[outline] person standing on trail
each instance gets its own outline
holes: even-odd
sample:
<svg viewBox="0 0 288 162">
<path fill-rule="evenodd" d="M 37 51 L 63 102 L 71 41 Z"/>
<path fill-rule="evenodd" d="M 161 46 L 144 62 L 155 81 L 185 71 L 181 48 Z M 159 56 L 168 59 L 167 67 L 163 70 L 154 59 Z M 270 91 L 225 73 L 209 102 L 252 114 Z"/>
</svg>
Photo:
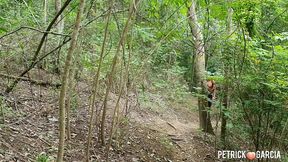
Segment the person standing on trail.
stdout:
<svg viewBox="0 0 288 162">
<path fill-rule="evenodd" d="M 208 95 L 208 107 L 210 108 L 212 105 L 212 100 L 216 99 L 216 86 L 215 81 L 211 79 L 207 79 L 207 83 Z"/>
</svg>

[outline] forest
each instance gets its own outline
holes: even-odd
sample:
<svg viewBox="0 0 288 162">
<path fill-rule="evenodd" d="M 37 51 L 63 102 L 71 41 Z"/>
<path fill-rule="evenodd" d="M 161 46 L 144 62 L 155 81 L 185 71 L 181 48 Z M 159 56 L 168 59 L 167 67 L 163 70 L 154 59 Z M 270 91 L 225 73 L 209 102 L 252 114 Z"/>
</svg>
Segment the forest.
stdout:
<svg viewBox="0 0 288 162">
<path fill-rule="evenodd" d="M 246 161 L 269 162 L 288 162 L 288 0 L 283 0 L 0 0 L 0 162 L 133 162 L 242 162 Z"/>
</svg>

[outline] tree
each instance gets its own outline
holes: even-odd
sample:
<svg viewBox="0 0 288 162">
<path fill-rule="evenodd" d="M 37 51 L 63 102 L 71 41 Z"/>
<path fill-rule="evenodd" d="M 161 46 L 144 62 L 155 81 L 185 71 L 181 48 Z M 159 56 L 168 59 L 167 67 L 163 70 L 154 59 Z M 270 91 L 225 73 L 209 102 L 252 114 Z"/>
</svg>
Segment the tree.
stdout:
<svg viewBox="0 0 288 162">
<path fill-rule="evenodd" d="M 53 57 L 54 68 L 53 71 L 57 73 L 60 73 L 59 67 L 60 59 L 60 55 L 61 47 L 56 53 L 56 57 Z M 57 33 L 62 34 L 64 30 L 64 17 L 61 15 L 60 15 L 57 20 L 56 25 Z M 57 14 L 60 11 L 62 4 L 61 0 L 55 0 L 55 10 Z M 60 45 L 61 43 L 61 39 L 59 36 L 58 42 L 59 40 L 58 44 Z"/>
<path fill-rule="evenodd" d="M 104 99 L 103 104 L 103 108 L 101 124 L 101 128 L 100 137 L 102 145 L 105 145 L 104 133 L 105 123 L 107 108 L 108 96 L 110 92 L 112 85 L 113 78 L 115 74 L 116 65 L 118 61 L 120 53 L 121 47 L 121 46 L 125 44 L 127 34 L 129 30 L 131 18 L 132 18 L 135 12 L 135 7 L 133 4 L 136 4 L 140 1 L 137 1 L 130 6 L 130 8 L 128 18 L 126 22 L 119 41 L 116 50 L 116 52 L 113 58 L 112 65 L 112 66 L 109 72 L 108 71 L 107 85 Z"/>
<path fill-rule="evenodd" d="M 205 95 L 205 97 L 201 96 L 202 97 L 198 97 L 198 103 L 199 115 L 200 127 L 203 131 L 209 133 L 214 134 L 211 122 L 210 115 L 210 114 L 206 108 L 207 103 L 206 98 L 207 90 L 205 72 L 205 49 L 203 40 L 203 36 L 201 30 L 200 25 L 198 22 L 198 20 L 196 12 L 196 0 L 192 0 L 192 3 L 189 9 L 188 15 L 189 17 L 189 23 L 193 37 L 194 42 L 195 54 L 195 61 L 194 61 L 196 81 L 197 87 L 201 88 L 198 92 L 203 95 Z"/>
<path fill-rule="evenodd" d="M 89 113 L 90 115 L 88 129 L 87 145 L 86 148 L 86 157 L 85 161 L 88 162 L 89 162 L 90 148 L 91 141 L 93 129 L 95 108 L 96 94 L 97 96 L 100 73 L 102 66 L 104 55 L 106 44 L 108 32 L 108 28 L 109 26 L 112 9 L 113 1 L 110 1 L 109 5 L 109 9 L 108 14 L 106 20 L 104 35 L 104 38 L 102 44 L 101 50 L 98 67 L 95 73 L 95 75 L 93 79 L 92 91 L 92 95 L 90 97 L 90 103 L 89 108 L 90 112 Z"/>
<path fill-rule="evenodd" d="M 230 72 L 230 59 L 231 61 L 230 51 L 231 51 L 227 42 L 226 51 L 225 49 L 223 56 L 224 68 L 224 84 L 223 93 L 224 95 L 223 100 L 223 104 L 224 108 L 221 112 L 221 120 L 222 118 L 221 125 L 221 139 L 224 145 L 225 143 L 226 131 L 227 117 L 225 113 L 227 112 L 227 109 L 229 105 L 229 90 L 232 88 L 228 88 L 232 85 L 228 82 L 231 81 Z M 228 9 L 227 22 L 227 34 L 228 40 L 226 41 L 228 42 L 232 39 L 230 39 L 232 32 L 232 24 L 233 26 L 232 20 L 233 14 L 233 10 L 230 6 Z"/>
<path fill-rule="evenodd" d="M 81 19 L 83 14 L 85 4 L 85 0 L 80 0 L 80 2 L 74 28 L 72 35 L 70 46 L 67 53 L 65 65 L 64 70 L 64 72 L 62 76 L 62 84 L 59 99 L 59 142 L 58 147 L 57 162 L 62 162 L 63 160 L 64 151 L 65 133 L 65 100 L 68 83 L 69 75 L 70 68 L 72 60 L 72 56 L 75 49 L 80 28 Z"/>
</svg>

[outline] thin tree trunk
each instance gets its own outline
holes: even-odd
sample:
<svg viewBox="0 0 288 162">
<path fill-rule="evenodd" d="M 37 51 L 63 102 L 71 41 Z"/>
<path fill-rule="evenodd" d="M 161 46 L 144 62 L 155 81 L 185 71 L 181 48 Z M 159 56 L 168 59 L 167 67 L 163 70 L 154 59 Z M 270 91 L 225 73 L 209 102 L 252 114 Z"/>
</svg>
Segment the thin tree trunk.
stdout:
<svg viewBox="0 0 288 162">
<path fill-rule="evenodd" d="M 120 53 L 121 45 L 126 43 L 125 42 L 126 37 L 129 27 L 131 18 L 135 11 L 134 5 L 131 5 L 130 7 L 130 11 L 129 16 L 127 20 L 123 31 L 122 32 L 120 40 L 118 44 L 116 52 L 113 59 L 111 70 L 108 75 L 108 79 L 107 84 L 105 96 L 103 104 L 103 108 L 101 124 L 101 130 L 100 134 L 101 144 L 104 145 L 105 145 L 105 136 L 104 131 L 106 115 L 107 107 L 108 95 L 109 95 L 112 84 L 112 80 L 114 76 L 116 64 L 117 64 L 118 58 Z M 139 4 L 138 3 L 139 1 L 135 3 Z M 131 8 L 132 6 L 132 10 Z"/>
<path fill-rule="evenodd" d="M 2 119 L 0 124 L 3 124 L 4 126 L 5 122 L 5 115 L 3 107 L 4 107 L 4 97 L 3 99 L 0 95 L 0 103 L 1 111 L 1 115 Z"/>
<path fill-rule="evenodd" d="M 230 53 L 229 51 L 225 51 L 224 56 L 224 82 L 224 95 L 223 104 L 224 108 L 221 113 L 222 120 L 221 123 L 221 140 L 224 145 L 223 145 L 225 149 L 226 128 L 227 120 L 226 114 L 225 116 L 225 111 L 227 111 L 229 102 L 229 85 L 230 77 L 229 56 L 230 58 L 229 53 Z M 232 8 L 228 8 L 227 23 L 227 32 L 228 36 L 232 34 L 232 22 L 233 10 Z M 228 39 L 227 41 L 229 41 Z"/>
<path fill-rule="evenodd" d="M 81 49 L 80 47 L 76 49 L 74 57 L 72 57 L 72 65 L 69 72 L 68 87 L 68 94 L 66 98 L 66 108 L 65 106 L 66 112 L 66 116 L 67 122 L 66 120 L 67 126 L 66 125 L 67 130 L 67 140 L 70 140 L 71 138 L 71 126 L 70 122 L 71 102 L 71 98 L 73 97 L 73 93 L 75 90 L 76 85 L 75 76 L 76 66 L 78 61 L 79 55 L 80 52 L 81 54 Z M 81 37 L 80 34 L 81 34 L 81 30 L 79 30 L 79 36 L 77 37 Z M 82 15 L 84 15 L 83 13 Z M 77 44 L 76 45 L 77 47 Z"/>
<path fill-rule="evenodd" d="M 112 139 L 114 132 L 114 127 L 118 121 L 117 121 L 119 114 L 119 106 L 120 100 L 122 96 L 122 93 L 124 89 L 125 82 L 123 82 L 123 65 L 121 62 L 121 74 L 120 79 L 121 77 L 120 84 L 120 90 L 119 95 L 117 99 L 116 106 L 114 108 L 112 119 L 111 127 L 109 136 L 109 140 L 108 144 L 106 148 L 106 161 L 108 162 L 109 155 L 110 149 L 110 147 L 112 143 Z"/>
<path fill-rule="evenodd" d="M 68 79 L 68 91 L 66 99 L 66 104 L 65 108 L 66 112 L 66 123 L 67 127 L 66 125 L 67 134 L 66 137 L 67 135 L 67 140 L 70 140 L 71 138 L 71 131 L 70 118 L 71 114 L 70 116 L 71 104 L 71 99 L 73 94 L 74 88 L 74 76 L 75 68 L 73 62 L 74 62 L 76 61 L 72 61 L 72 66 L 69 72 Z"/>
<path fill-rule="evenodd" d="M 128 45 L 129 54 L 128 55 L 128 60 L 126 66 L 126 77 L 125 75 L 126 80 L 125 95 L 125 113 L 124 113 L 126 117 L 128 115 L 129 107 L 129 97 L 130 85 L 131 85 L 129 77 L 130 71 L 130 65 L 131 59 L 132 47 L 133 37 L 131 32 L 131 34 L 130 38 L 131 36 L 130 42 L 126 45 Z"/>
<path fill-rule="evenodd" d="M 123 63 L 121 63 L 121 74 L 120 79 L 121 77 L 120 84 L 120 90 L 119 94 L 113 114 L 111 127 L 110 131 L 109 140 L 106 150 L 106 161 L 108 161 L 109 155 L 110 147 L 112 143 L 112 138 L 114 133 L 114 129 L 115 127 L 118 128 L 114 125 L 117 125 L 119 117 L 119 108 L 120 100 L 122 96 L 123 91 L 127 81 L 126 77 L 123 77 Z M 132 18 L 133 17 L 135 12 L 134 8 L 135 0 L 131 0 L 129 11 L 129 18 L 126 23 L 124 29 L 126 32 L 121 35 L 121 40 L 120 39 L 118 47 L 120 52 L 120 48 L 119 46 L 122 46 L 122 50 L 126 49 L 125 48 L 125 38 L 127 34 L 128 30 L 127 30 L 129 25 L 132 26 L 133 26 L 131 22 L 131 25 L 129 22 Z M 128 76 L 128 65 L 125 70 L 125 76 Z M 124 37 L 124 41 L 121 41 L 122 40 L 122 37 Z M 123 62 L 124 60 L 124 55 L 123 57 Z M 138 0 L 138 2 L 137 5 L 139 2 Z"/>
<path fill-rule="evenodd" d="M 207 96 L 206 76 L 205 75 L 205 50 L 202 32 L 201 33 L 200 25 L 197 18 L 196 11 L 196 0 L 192 0 L 191 8 L 190 6 L 188 17 L 189 15 L 189 25 L 190 25 L 194 41 L 195 51 L 195 71 L 196 81 L 197 87 L 202 88 L 198 92 Z M 200 128 L 205 132 L 212 134 L 214 134 L 212 126 L 210 117 L 210 113 L 207 111 L 206 102 L 207 104 L 206 98 L 200 97 L 198 97 L 198 104 L 199 114 Z"/>
<path fill-rule="evenodd" d="M 48 0 L 44 0 L 43 5 L 43 21 L 46 26 L 47 20 L 47 12 Z"/>
<path fill-rule="evenodd" d="M 47 16 L 48 12 L 48 0 L 44 0 L 43 5 L 43 20 L 45 28 L 47 24 L 47 18 L 48 20 Z M 43 53 L 46 53 L 46 49 L 47 45 L 48 35 L 45 39 L 43 50 Z M 43 62 L 40 66 L 42 69 L 46 69 L 47 63 L 46 59 L 45 61 L 44 59 Z"/>
<path fill-rule="evenodd" d="M 79 34 L 81 20 L 84 9 L 85 4 L 85 0 L 80 0 L 80 2 L 74 29 L 72 34 L 70 46 L 68 50 L 68 51 L 65 64 L 64 71 L 62 78 L 62 85 L 60 93 L 59 102 L 59 141 L 57 158 L 57 162 L 62 162 L 63 160 L 64 151 L 65 133 L 65 98 L 67 89 L 67 85 L 69 76 L 70 66 L 72 60 L 72 56 L 77 43 L 78 34 Z"/>
<path fill-rule="evenodd" d="M 64 30 L 64 18 L 61 14 L 58 18 L 56 23 L 57 33 L 62 34 Z M 60 73 L 59 65 L 60 63 L 60 54 L 61 48 L 57 51 L 56 56 L 55 58 L 54 56 L 53 64 L 54 62 L 54 67 L 53 71 L 56 73 Z M 55 0 L 55 8 L 57 14 L 60 11 L 62 4 L 61 0 Z M 58 44 L 60 45 L 62 42 L 60 36 L 58 39 Z"/>
<path fill-rule="evenodd" d="M 56 23 L 57 33 L 62 34 L 64 29 L 64 20 L 62 15 L 61 14 L 58 18 Z M 61 0 L 55 0 L 55 8 L 57 14 L 61 9 L 62 5 L 62 4 Z"/>
<path fill-rule="evenodd" d="M 99 63 L 97 71 L 95 76 L 93 80 L 92 93 L 92 100 L 89 106 L 90 113 L 90 116 L 88 128 L 88 135 L 86 151 L 86 162 L 89 162 L 89 154 L 91 141 L 93 128 L 94 119 L 95 103 L 96 99 L 96 95 L 98 91 L 98 87 L 100 74 L 101 69 L 104 55 L 105 51 L 105 47 L 107 38 L 109 24 L 112 11 L 112 6 L 113 2 L 111 0 L 111 3 L 109 7 L 109 11 L 107 17 L 106 25 L 105 28 L 104 37 L 101 50 Z"/>
</svg>

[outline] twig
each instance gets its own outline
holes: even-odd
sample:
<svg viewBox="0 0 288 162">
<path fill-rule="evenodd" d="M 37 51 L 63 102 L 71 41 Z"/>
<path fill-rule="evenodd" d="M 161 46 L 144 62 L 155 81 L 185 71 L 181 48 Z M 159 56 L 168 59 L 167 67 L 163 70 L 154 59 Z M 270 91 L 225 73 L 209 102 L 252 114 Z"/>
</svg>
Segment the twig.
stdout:
<svg viewBox="0 0 288 162">
<path fill-rule="evenodd" d="M 46 140 L 39 137 L 38 137 L 40 140 L 46 144 L 51 147 L 53 145 L 47 141 Z"/>
<path fill-rule="evenodd" d="M 167 122 L 166 121 L 167 124 L 176 130 L 177 130 L 176 127 L 174 127 L 171 123 Z"/>
<path fill-rule="evenodd" d="M 172 136 L 171 140 L 176 141 L 183 141 L 185 139 L 179 138 L 173 138 Z"/>
<path fill-rule="evenodd" d="M 274 23 L 277 19 L 279 17 L 288 11 L 288 9 L 285 10 L 275 17 L 272 21 L 268 26 L 265 33 L 269 33 L 268 32 Z"/>
<path fill-rule="evenodd" d="M 5 37 L 18 32 L 19 31 L 23 29 L 28 29 L 42 33 L 44 33 L 56 35 L 68 37 L 70 37 L 70 35 L 63 34 L 54 32 L 40 30 L 40 29 L 35 28 L 27 26 L 23 26 L 19 27 L 19 28 L 15 30 L 5 34 L 0 37 L 0 39 L 3 39 Z"/>
<path fill-rule="evenodd" d="M 176 141 L 172 140 L 172 143 L 176 144 L 179 148 L 180 149 L 182 150 L 183 149 L 180 145 L 180 143 L 179 145 Z"/>
<path fill-rule="evenodd" d="M 99 18 L 107 15 L 108 14 L 108 10 L 105 11 L 100 15 L 94 18 L 83 25 L 85 28 L 87 26 Z M 127 9 L 123 10 L 121 10 L 112 12 L 112 14 L 124 12 L 129 10 Z"/>
</svg>

